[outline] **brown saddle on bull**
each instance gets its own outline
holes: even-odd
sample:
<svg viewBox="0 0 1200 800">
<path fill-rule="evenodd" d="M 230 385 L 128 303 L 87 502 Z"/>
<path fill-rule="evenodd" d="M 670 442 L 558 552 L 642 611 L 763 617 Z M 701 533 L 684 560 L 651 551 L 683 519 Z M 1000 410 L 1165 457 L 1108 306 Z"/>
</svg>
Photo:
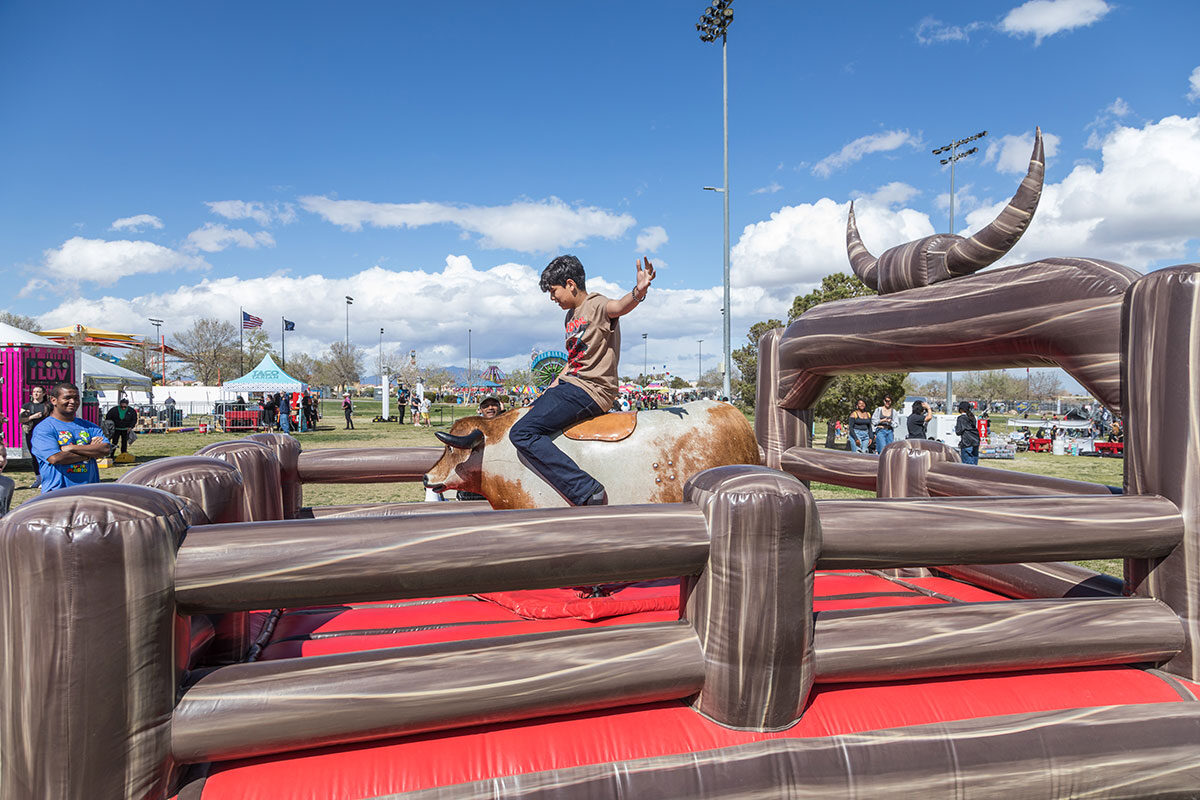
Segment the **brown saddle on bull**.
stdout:
<svg viewBox="0 0 1200 800">
<path fill-rule="evenodd" d="M 602 441 L 613 442 L 623 440 L 632 434 L 636 426 L 637 411 L 609 412 L 577 424 L 564 430 L 563 435 L 568 439 L 584 441 Z"/>
</svg>

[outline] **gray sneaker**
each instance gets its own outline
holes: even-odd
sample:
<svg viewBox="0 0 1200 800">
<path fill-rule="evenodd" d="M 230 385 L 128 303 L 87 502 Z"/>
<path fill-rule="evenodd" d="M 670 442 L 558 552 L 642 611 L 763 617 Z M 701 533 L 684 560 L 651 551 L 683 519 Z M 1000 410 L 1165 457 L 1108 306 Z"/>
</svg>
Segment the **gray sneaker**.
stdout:
<svg viewBox="0 0 1200 800">
<path fill-rule="evenodd" d="M 608 505 L 608 499 L 606 491 L 603 486 L 580 505 L 587 506 Z"/>
</svg>

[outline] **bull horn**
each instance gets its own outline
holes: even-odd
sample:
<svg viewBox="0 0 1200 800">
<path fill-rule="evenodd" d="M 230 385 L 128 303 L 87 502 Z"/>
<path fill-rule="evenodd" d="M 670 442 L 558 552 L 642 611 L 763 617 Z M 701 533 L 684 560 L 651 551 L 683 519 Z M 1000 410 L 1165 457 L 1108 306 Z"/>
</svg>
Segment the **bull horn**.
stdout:
<svg viewBox="0 0 1200 800">
<path fill-rule="evenodd" d="M 1007 253 L 1021 237 L 1029 225 L 1040 200 L 1044 178 L 1044 155 L 1042 134 L 1039 126 L 1035 133 L 1035 141 L 1027 174 L 1010 202 L 995 220 L 970 238 L 955 242 L 946 253 L 946 267 L 952 276 L 961 276 L 973 273 L 993 263 Z"/>
<path fill-rule="evenodd" d="M 852 269 L 862 282 L 872 289 L 878 291 L 877 268 L 877 259 L 865 248 L 858 233 L 852 200 L 850 207 L 846 235 L 847 252 Z"/>
<path fill-rule="evenodd" d="M 440 441 L 453 448 L 467 450 L 472 450 L 485 439 L 484 433 L 477 429 L 466 435 L 456 435 L 440 431 L 435 432 L 435 437 Z"/>
</svg>

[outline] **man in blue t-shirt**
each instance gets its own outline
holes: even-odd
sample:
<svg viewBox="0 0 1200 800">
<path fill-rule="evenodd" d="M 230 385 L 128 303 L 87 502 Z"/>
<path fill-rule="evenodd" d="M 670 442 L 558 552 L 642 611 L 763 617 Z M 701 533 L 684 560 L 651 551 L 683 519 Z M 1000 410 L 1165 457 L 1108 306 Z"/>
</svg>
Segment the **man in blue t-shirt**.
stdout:
<svg viewBox="0 0 1200 800">
<path fill-rule="evenodd" d="M 31 448 L 41 463 L 41 490 L 43 494 L 59 488 L 100 482 L 96 458 L 109 455 L 111 445 L 99 426 L 82 419 L 75 419 L 80 402 L 79 389 L 73 383 L 61 382 L 53 387 L 50 394 L 51 414 L 34 428 L 31 439 Z"/>
</svg>

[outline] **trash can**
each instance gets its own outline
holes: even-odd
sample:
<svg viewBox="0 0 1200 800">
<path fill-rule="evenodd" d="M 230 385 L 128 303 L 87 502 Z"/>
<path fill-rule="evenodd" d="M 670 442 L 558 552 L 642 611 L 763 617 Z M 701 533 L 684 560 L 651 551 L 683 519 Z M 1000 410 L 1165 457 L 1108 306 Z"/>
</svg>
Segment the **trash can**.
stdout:
<svg viewBox="0 0 1200 800">
<path fill-rule="evenodd" d="M 1052 448 L 1052 455 L 1065 455 L 1066 451 L 1066 443 L 1064 438 L 1060 437 L 1056 437 L 1053 441 Z"/>
</svg>

